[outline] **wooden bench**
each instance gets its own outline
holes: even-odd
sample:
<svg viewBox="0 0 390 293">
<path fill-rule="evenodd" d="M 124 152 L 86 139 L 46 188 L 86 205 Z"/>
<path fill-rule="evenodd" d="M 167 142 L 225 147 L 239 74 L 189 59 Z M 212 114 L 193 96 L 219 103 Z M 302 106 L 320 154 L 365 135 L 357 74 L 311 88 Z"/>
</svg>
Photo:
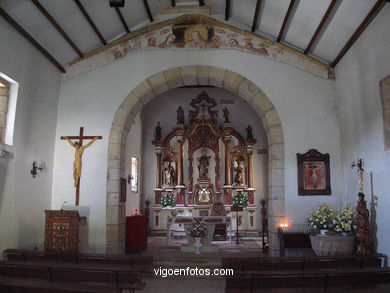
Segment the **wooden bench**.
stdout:
<svg viewBox="0 0 390 293">
<path fill-rule="evenodd" d="M 247 258 L 222 258 L 222 267 L 242 271 L 255 270 L 259 271 L 276 270 L 276 271 L 283 270 L 311 270 L 318 269 L 341 268 L 355 268 L 378 267 L 383 267 L 387 262 L 387 256 L 380 254 L 368 256 L 328 256 L 318 257 L 314 256 L 306 257 L 269 257 Z"/>
<path fill-rule="evenodd" d="M 99 254 L 65 254 L 42 251 L 34 250 L 6 249 L 3 253 L 5 259 L 12 261 L 35 262 L 45 262 L 68 263 L 83 264 L 81 263 L 104 264 L 120 264 L 127 265 L 133 268 L 151 269 L 153 262 L 153 256 L 118 256 Z"/>
<path fill-rule="evenodd" d="M 113 286 L 95 286 L 75 284 L 64 283 L 58 282 L 50 282 L 45 280 L 33 279 L 23 279 L 15 277 L 8 277 L 0 276 L 0 292 L 5 293 L 47 293 L 72 293 L 76 292 L 89 293 L 120 293 L 117 287 Z"/>
<path fill-rule="evenodd" d="M 141 290 L 146 286 L 142 282 L 141 271 L 121 266 L 116 267 L 111 266 L 70 264 L 60 264 L 20 262 L 4 261 L 0 261 L 0 276 L 5 277 L 41 280 L 47 282 L 64 283 L 68 283 L 93 286 L 104 286 L 117 289 L 118 290 L 127 289 L 133 292 L 136 290 Z"/>
<path fill-rule="evenodd" d="M 271 289 L 280 289 L 284 288 L 288 289 L 295 288 L 315 288 L 324 290 L 333 293 L 336 287 L 338 291 L 342 288 L 374 288 L 379 285 L 382 286 L 386 285 L 389 291 L 390 287 L 390 268 L 359 268 L 357 269 L 341 269 L 297 271 L 267 271 L 261 272 L 257 271 L 235 272 L 234 276 L 226 278 L 226 287 L 225 292 L 229 293 L 264 292 L 271 292 Z"/>
</svg>

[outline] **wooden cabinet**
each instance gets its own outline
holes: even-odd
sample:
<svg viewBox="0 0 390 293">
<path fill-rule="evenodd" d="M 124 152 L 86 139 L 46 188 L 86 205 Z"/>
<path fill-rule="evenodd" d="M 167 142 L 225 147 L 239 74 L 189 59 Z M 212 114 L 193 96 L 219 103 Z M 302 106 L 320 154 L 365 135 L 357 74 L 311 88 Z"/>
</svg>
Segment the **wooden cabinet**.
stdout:
<svg viewBox="0 0 390 293">
<path fill-rule="evenodd" d="M 126 253 L 141 251 L 147 248 L 147 217 L 140 215 L 134 216 L 126 217 Z"/>
</svg>

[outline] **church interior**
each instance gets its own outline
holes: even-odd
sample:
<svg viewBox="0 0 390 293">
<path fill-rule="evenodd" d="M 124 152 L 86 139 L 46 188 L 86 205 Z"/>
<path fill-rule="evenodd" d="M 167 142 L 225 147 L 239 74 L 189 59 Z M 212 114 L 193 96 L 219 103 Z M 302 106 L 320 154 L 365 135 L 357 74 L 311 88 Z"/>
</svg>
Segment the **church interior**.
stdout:
<svg viewBox="0 0 390 293">
<path fill-rule="evenodd" d="M 0 252 L 0 292 L 7 292 L 276 292 L 389 292 L 390 288 L 390 236 L 388 232 L 390 196 L 390 2 L 385 0 L 170 0 L 0 0 Z"/>
</svg>

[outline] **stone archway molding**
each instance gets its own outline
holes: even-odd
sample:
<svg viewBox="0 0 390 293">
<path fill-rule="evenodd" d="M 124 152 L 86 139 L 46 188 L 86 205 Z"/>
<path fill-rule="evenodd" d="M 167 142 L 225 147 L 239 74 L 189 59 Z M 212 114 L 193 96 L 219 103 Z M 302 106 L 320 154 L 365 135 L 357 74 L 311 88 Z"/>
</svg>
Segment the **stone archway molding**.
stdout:
<svg viewBox="0 0 390 293">
<path fill-rule="evenodd" d="M 228 90 L 242 98 L 256 111 L 260 118 L 267 134 L 269 155 L 269 185 L 268 200 L 269 244 L 271 255 L 278 255 L 279 249 L 277 234 L 277 225 L 285 218 L 285 182 L 284 159 L 285 159 L 283 130 L 277 110 L 267 96 L 253 83 L 242 75 L 226 69 L 210 66 L 183 66 L 165 70 L 151 76 L 136 86 L 124 100 L 117 110 L 111 127 L 109 139 L 108 155 L 106 223 L 106 254 L 123 254 L 125 245 L 125 204 L 120 202 L 120 178 L 125 178 L 125 145 L 133 120 L 144 105 L 159 95 L 167 91 L 183 86 L 210 85 Z"/>
</svg>

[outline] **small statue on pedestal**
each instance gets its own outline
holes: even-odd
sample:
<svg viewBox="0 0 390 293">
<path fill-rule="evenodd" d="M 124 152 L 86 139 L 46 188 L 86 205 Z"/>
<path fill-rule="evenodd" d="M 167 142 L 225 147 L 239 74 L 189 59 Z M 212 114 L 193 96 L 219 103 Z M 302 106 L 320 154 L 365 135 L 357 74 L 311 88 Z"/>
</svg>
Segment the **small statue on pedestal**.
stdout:
<svg viewBox="0 0 390 293">
<path fill-rule="evenodd" d="M 252 129 L 251 125 L 248 125 L 247 129 L 246 127 L 247 136 L 247 140 L 254 140 L 253 133 L 252 134 Z"/>
<path fill-rule="evenodd" d="M 180 106 L 177 111 L 177 124 L 184 124 L 184 111 L 182 107 Z"/>
<path fill-rule="evenodd" d="M 199 165 L 198 163 L 199 179 L 209 179 L 208 174 L 209 162 L 210 156 L 207 156 L 207 151 L 208 150 L 204 149 L 202 151 L 202 156 L 199 158 L 198 159 Z"/>
<path fill-rule="evenodd" d="M 156 127 L 155 126 L 154 139 L 157 140 L 161 140 L 162 136 L 162 129 L 160 125 L 160 124 L 159 120 L 158 123 Z"/>
<path fill-rule="evenodd" d="M 223 110 L 224 124 L 226 123 L 230 123 L 229 117 L 230 113 L 228 109 L 225 107 Z"/>
</svg>

